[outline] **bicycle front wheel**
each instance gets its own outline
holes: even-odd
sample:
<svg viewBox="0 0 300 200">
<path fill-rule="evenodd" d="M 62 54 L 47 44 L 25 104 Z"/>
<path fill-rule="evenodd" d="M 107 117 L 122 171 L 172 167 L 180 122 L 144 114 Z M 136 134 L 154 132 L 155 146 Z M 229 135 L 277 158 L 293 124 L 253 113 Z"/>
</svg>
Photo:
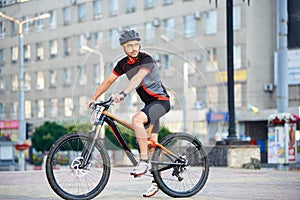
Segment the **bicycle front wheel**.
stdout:
<svg viewBox="0 0 300 200">
<path fill-rule="evenodd" d="M 50 149 L 46 162 L 46 173 L 48 181 L 52 189 L 62 198 L 71 200 L 82 200 L 91 199 L 98 195 L 103 190 L 107 183 L 110 175 L 110 161 L 106 150 L 101 142 L 97 141 L 91 153 L 89 160 L 84 164 L 84 159 L 82 156 L 82 151 L 87 148 L 89 148 L 91 139 L 87 133 L 70 133 L 59 138 Z"/>
<path fill-rule="evenodd" d="M 194 137 L 188 134 L 180 133 L 175 133 L 167 136 L 159 143 L 174 154 L 172 156 L 169 152 L 165 151 L 158 147 L 155 150 L 153 155 L 152 170 L 153 176 L 160 189 L 166 194 L 173 197 L 189 197 L 194 195 L 200 191 L 206 183 L 208 176 L 209 172 L 209 168 L 208 164 L 207 155 L 201 142 Z M 174 153 L 175 154 L 177 158 L 175 158 Z"/>
</svg>

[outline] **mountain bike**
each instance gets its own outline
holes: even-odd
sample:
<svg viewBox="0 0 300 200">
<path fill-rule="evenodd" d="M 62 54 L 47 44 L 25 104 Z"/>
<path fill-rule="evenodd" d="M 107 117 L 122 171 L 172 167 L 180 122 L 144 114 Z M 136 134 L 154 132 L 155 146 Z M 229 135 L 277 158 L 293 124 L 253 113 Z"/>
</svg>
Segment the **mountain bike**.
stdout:
<svg viewBox="0 0 300 200">
<path fill-rule="evenodd" d="M 76 132 L 67 134 L 59 138 L 52 146 L 49 152 L 46 162 L 46 173 L 48 182 L 57 195 L 65 199 L 80 200 L 91 199 L 99 195 L 106 185 L 109 179 L 111 169 L 110 158 L 104 145 L 99 136 L 104 123 L 108 125 L 113 134 L 133 165 L 137 164 L 139 160 L 138 156 L 134 155 L 120 130 L 117 125 L 126 127 L 133 130 L 133 126 L 119 119 L 107 111 L 113 103 L 112 97 L 109 100 L 95 103 L 92 107 L 91 121 L 93 125 L 89 133 L 84 133 Z M 151 161 L 152 167 L 150 171 L 159 188 L 166 194 L 172 197 L 186 197 L 193 196 L 201 190 L 207 181 L 209 170 L 207 154 L 201 142 L 196 138 L 189 134 L 183 133 L 171 133 L 163 138 L 159 144 L 150 139 L 148 140 L 149 148 L 155 148 Z M 148 138 L 151 134 L 151 125 L 147 130 Z"/>
</svg>

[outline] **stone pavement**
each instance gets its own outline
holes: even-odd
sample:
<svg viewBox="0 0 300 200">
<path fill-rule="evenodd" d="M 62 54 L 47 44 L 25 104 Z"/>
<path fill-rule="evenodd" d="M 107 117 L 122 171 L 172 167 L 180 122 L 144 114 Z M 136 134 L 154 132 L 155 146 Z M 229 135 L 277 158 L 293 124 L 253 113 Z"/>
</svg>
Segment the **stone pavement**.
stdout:
<svg viewBox="0 0 300 200">
<path fill-rule="evenodd" d="M 205 186 L 199 193 L 192 197 L 183 199 L 221 200 L 282 200 L 300 200 L 300 171 L 281 171 L 270 169 L 253 170 L 211 167 L 209 178 Z M 47 182 L 44 171 L 6 172 L 1 171 L 0 174 L 0 200 L 51 200 L 60 199 L 51 189 Z M 110 179 L 106 187 L 96 199 L 113 199 L 125 200 L 144 199 L 141 195 L 147 188 L 150 184 L 151 178 L 146 176 L 135 179 L 129 175 L 131 168 L 113 168 Z M 172 199 L 160 191 L 151 199 Z"/>
</svg>

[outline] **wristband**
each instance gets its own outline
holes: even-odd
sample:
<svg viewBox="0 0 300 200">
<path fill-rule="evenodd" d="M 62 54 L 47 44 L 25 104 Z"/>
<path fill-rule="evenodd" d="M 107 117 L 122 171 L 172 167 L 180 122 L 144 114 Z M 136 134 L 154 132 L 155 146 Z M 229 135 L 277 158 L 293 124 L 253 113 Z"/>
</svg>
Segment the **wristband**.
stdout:
<svg viewBox="0 0 300 200">
<path fill-rule="evenodd" d="M 118 94 L 122 94 L 124 97 L 124 98 L 128 95 L 123 91 L 122 91 Z"/>
</svg>

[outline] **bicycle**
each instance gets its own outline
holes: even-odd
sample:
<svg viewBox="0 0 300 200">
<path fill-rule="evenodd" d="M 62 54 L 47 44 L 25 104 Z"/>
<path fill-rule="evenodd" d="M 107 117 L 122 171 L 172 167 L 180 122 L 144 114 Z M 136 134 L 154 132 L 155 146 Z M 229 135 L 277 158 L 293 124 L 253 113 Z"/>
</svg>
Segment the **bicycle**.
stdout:
<svg viewBox="0 0 300 200">
<path fill-rule="evenodd" d="M 92 106 L 92 110 L 93 125 L 89 133 L 80 133 L 76 132 L 67 134 L 59 138 L 52 146 L 49 152 L 46 162 L 46 173 L 48 182 L 57 195 L 65 199 L 80 200 L 91 199 L 99 195 L 106 185 L 109 179 L 111 169 L 110 158 L 103 144 L 99 139 L 99 135 L 104 122 L 108 125 L 121 147 L 126 153 L 133 165 L 138 164 L 138 159 L 133 154 L 122 134 L 116 125 L 119 124 L 133 130 L 133 126 L 119 119 L 107 111 L 113 103 L 112 97 L 108 100 L 103 102 L 96 103 Z M 182 133 L 173 133 L 164 137 L 160 143 L 156 143 L 152 140 L 148 139 L 149 148 L 155 148 L 151 162 L 152 167 L 150 171 L 159 188 L 166 194 L 172 197 L 186 197 L 193 196 L 201 190 L 207 181 L 209 170 L 207 155 L 201 142 L 190 134 Z M 152 125 L 146 130 L 150 137 Z"/>
</svg>

